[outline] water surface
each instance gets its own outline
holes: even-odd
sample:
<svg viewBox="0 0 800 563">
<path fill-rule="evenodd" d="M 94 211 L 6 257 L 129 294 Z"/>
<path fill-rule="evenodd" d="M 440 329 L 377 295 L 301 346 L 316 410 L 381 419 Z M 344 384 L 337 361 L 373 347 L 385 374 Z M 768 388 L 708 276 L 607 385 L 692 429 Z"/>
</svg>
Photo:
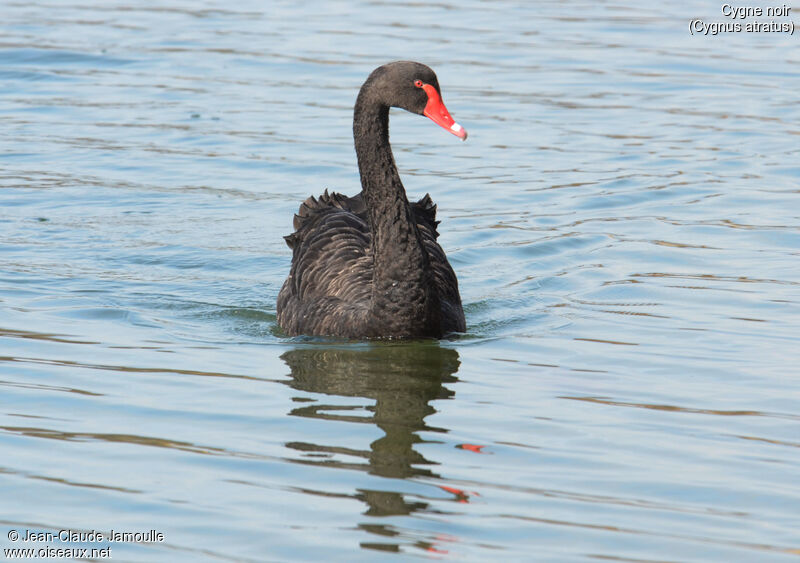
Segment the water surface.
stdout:
<svg viewBox="0 0 800 563">
<path fill-rule="evenodd" d="M 111 547 L 112 560 L 252 561 L 408 559 L 586 561 L 796 561 L 800 553 L 800 376 L 800 256 L 799 77 L 797 37 L 786 34 L 689 35 L 689 19 L 723 21 L 719 4 L 681 2 L 655 8 L 634 3 L 366 2 L 305 6 L 287 2 L 74 3 L 68 0 L 48 3 L 5 2 L 0 30 L 0 513 L 2 547 Z M 459 277 L 468 333 L 439 342 L 342 342 L 284 337 L 275 324 L 275 299 L 289 267 L 290 251 L 283 242 L 300 201 L 327 188 L 354 194 L 359 187 L 351 134 L 352 107 L 359 85 L 374 67 L 394 59 L 421 60 L 436 69 L 449 110 L 471 133 L 465 144 L 416 116 L 392 111 L 392 143 L 409 195 L 431 194 L 439 206 L 441 241 Z M 62 531 L 160 531 L 164 542 L 11 542 L 9 531 Z"/>
</svg>

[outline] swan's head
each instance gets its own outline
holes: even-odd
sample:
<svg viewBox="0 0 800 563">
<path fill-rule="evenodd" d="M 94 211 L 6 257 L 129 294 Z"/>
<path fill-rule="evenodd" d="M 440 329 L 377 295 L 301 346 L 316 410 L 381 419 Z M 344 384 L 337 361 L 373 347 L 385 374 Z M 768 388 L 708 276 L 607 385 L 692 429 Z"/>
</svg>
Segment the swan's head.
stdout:
<svg viewBox="0 0 800 563">
<path fill-rule="evenodd" d="M 388 106 L 401 108 L 413 113 L 426 116 L 434 122 L 463 140 L 467 139 L 467 131 L 453 119 L 442 100 L 439 84 L 436 76 L 432 69 L 420 63 L 408 61 L 398 61 L 381 66 L 372 72 L 365 85 L 369 84 L 380 96 L 383 102 Z"/>
</svg>

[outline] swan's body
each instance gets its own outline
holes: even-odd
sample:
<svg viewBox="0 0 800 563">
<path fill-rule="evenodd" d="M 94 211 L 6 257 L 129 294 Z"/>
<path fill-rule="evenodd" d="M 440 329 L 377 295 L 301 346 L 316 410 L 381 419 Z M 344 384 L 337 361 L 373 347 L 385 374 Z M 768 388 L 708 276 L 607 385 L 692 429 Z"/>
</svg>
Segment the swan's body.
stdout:
<svg viewBox="0 0 800 563">
<path fill-rule="evenodd" d="M 361 87 L 354 111 L 354 135 L 363 192 L 351 198 L 335 193 L 309 198 L 302 204 L 294 222 L 295 233 L 285 238 L 294 252 L 290 273 L 279 294 L 277 306 L 279 325 L 290 335 L 311 335 L 359 338 L 397 337 L 440 337 L 447 333 L 465 331 L 465 321 L 456 277 L 436 239 L 436 207 L 427 195 L 417 203 L 410 204 L 395 165 L 388 139 L 388 112 L 390 106 L 425 115 L 463 139 L 467 134 L 450 116 L 441 101 L 437 78 L 432 70 L 418 63 L 398 62 L 378 67 Z"/>
</svg>

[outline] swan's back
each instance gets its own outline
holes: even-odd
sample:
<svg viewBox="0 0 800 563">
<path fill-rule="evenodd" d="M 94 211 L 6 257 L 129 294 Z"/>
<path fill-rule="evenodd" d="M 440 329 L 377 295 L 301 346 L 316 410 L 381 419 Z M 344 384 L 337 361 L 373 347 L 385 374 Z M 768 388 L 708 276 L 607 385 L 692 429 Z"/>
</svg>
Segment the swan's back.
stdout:
<svg viewBox="0 0 800 563">
<path fill-rule="evenodd" d="M 289 335 L 299 334 L 355 337 L 374 332 L 380 333 L 380 327 L 369 327 L 373 272 L 372 237 L 369 229 L 365 205 L 361 194 L 351 198 L 337 193 L 326 192 L 318 198 L 310 197 L 302 204 L 294 220 L 295 232 L 285 238 L 293 253 L 290 273 L 279 294 L 278 301 L 278 322 Z M 461 305 L 456 277 L 446 258 L 444 251 L 436 241 L 438 237 L 435 205 L 427 195 L 419 201 L 410 205 L 424 248 L 427 253 L 442 311 L 442 333 L 465 331 L 465 321 Z"/>
</svg>

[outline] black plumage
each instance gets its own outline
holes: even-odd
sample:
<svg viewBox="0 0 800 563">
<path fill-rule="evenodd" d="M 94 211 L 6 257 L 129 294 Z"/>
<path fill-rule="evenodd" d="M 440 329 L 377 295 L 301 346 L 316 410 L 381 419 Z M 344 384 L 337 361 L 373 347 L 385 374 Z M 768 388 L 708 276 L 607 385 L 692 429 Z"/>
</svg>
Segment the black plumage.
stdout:
<svg viewBox="0 0 800 563">
<path fill-rule="evenodd" d="M 461 138 L 466 138 L 466 132 L 454 122 L 441 102 L 438 82 L 431 68 L 415 62 L 394 62 L 373 71 L 360 90 L 355 106 L 353 131 L 363 191 L 354 197 L 326 192 L 318 198 L 310 197 L 301 206 L 294 220 L 295 232 L 285 238 L 293 253 L 290 273 L 279 294 L 277 306 L 279 324 L 287 334 L 372 338 L 440 337 L 447 333 L 465 331 L 465 321 L 456 277 L 437 241 L 436 208 L 428 194 L 417 203 L 409 203 L 392 155 L 388 133 L 388 107 L 399 107 L 429 117 Z"/>
</svg>

